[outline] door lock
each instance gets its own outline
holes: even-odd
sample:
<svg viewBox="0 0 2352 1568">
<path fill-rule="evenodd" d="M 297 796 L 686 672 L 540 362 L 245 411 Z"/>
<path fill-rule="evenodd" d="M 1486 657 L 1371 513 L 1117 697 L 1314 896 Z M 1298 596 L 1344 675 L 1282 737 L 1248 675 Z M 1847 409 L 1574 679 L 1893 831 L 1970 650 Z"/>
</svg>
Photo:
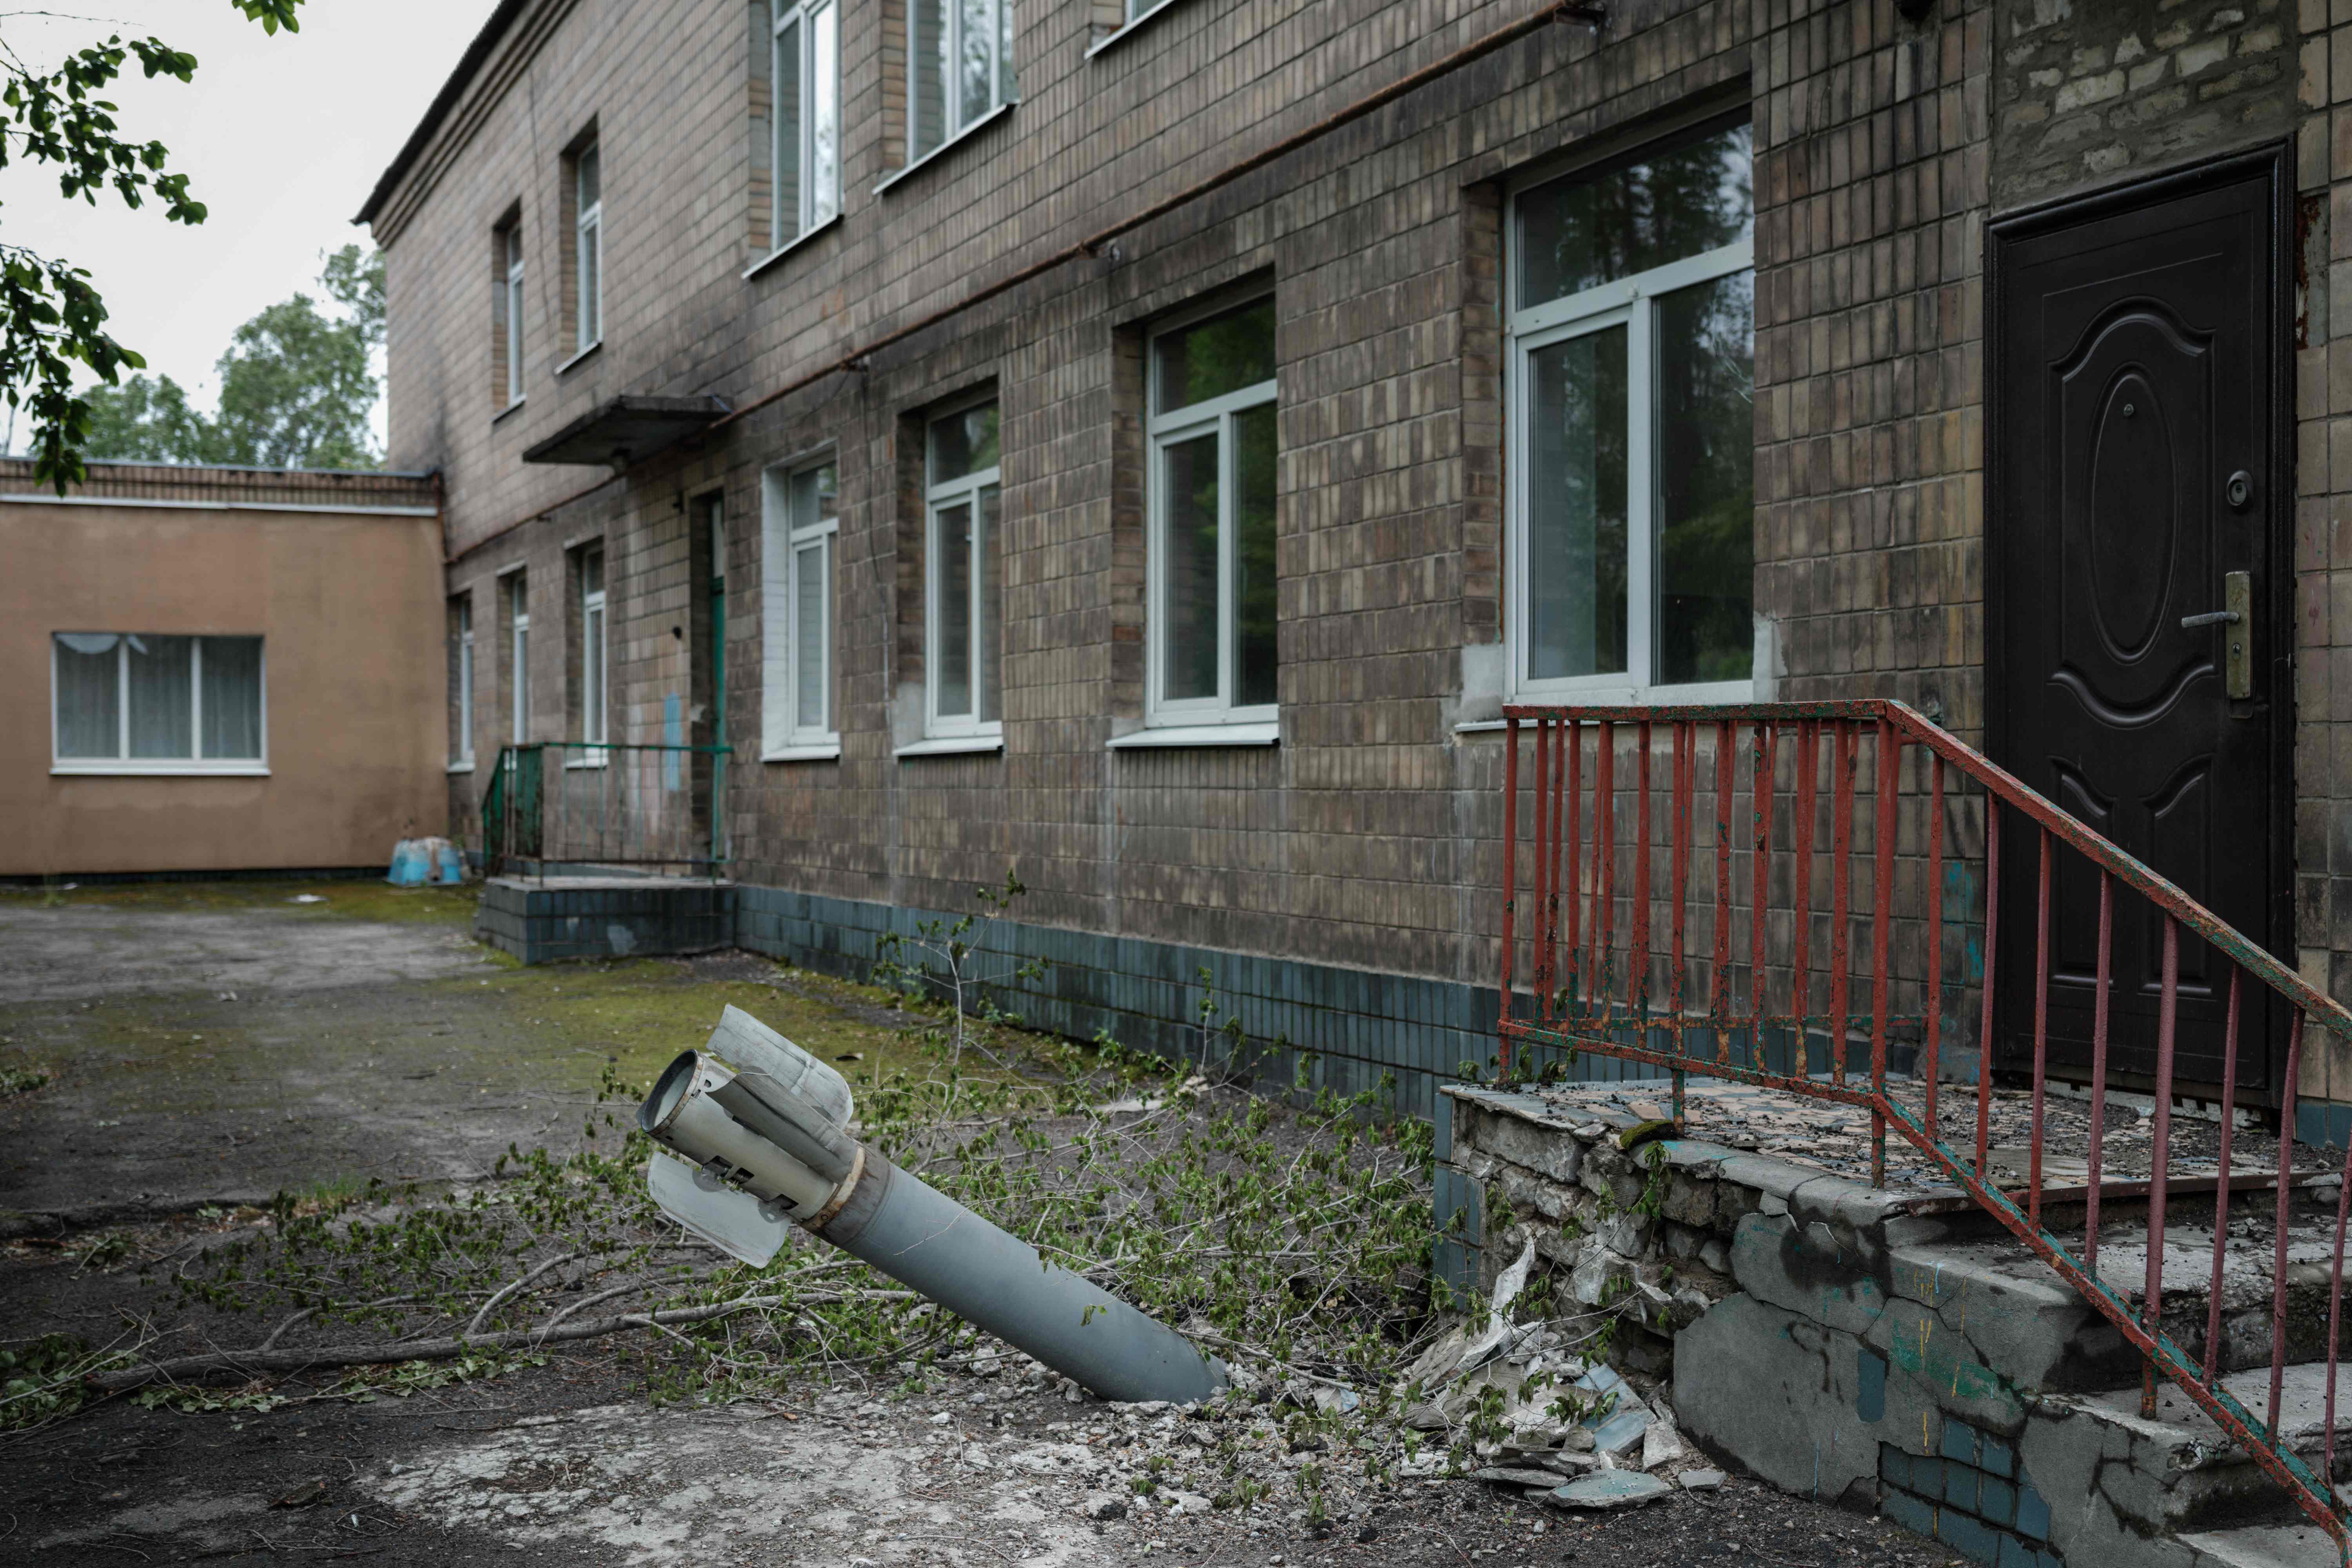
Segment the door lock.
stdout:
<svg viewBox="0 0 2352 1568">
<path fill-rule="evenodd" d="M 2223 575 L 2225 609 L 2189 615 L 2179 622 L 2184 630 L 2218 625 L 2228 628 L 2225 659 L 2225 696 L 2235 700 L 2252 697 L 2251 620 L 2252 607 L 2251 573 L 2235 570 Z"/>
</svg>

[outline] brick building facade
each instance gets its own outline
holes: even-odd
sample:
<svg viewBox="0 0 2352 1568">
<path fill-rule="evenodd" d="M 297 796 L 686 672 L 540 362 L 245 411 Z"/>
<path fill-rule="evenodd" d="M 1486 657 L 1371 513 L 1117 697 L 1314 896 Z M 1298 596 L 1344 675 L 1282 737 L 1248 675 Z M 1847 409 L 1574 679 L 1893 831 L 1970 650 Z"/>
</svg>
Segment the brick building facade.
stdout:
<svg viewBox="0 0 2352 1568">
<path fill-rule="evenodd" d="M 1973 741 L 1987 733 L 1988 232 L 2017 212 L 2227 154 L 2274 148 L 2294 188 L 2292 440 L 2292 642 L 2294 902 L 2270 936 L 2338 997 L 2352 997 L 2352 361 L 2330 336 L 2329 291 L 2352 280 L 2351 4 L 2294 0 L 1615 0 L 1434 70 L 1451 53 L 1550 8 L 1523 0 L 814 0 L 803 4 L 505 0 L 362 213 L 388 253 L 392 462 L 444 476 L 451 595 L 479 635 L 471 751 L 583 735 L 582 572 L 601 549 L 614 740 L 727 742 L 721 813 L 744 945 L 847 965 L 905 911 L 957 910 L 1011 869 L 1029 889 L 1005 942 L 1055 960 L 1032 1016 L 1178 1043 L 1205 966 L 1253 1032 L 1313 1050 L 1342 1087 L 1394 1069 L 1410 1102 L 1491 1041 L 1501 702 L 1515 694 L 1899 695 Z M 1291 151 L 1003 291 L 960 302 L 1289 136 Z M 1622 535 L 1542 514 L 1543 496 L 1615 496 Z M 1747 460 L 1727 478 L 1719 410 L 1727 390 L 1750 407 Z M 656 448 L 621 398 L 661 398 L 684 437 Z M 2352 1064 L 2312 1061 L 2304 1092 L 2352 1100 Z M 1627 374 L 1663 379 L 1674 397 L 1588 396 Z M 530 619 L 520 727 L 511 632 L 518 605 Z M 1428 77 L 1366 115 L 1318 124 L 1422 70 Z M 480 775 L 453 774 L 453 821 L 478 809 Z M 810 373 L 923 321 L 831 375 Z"/>
</svg>

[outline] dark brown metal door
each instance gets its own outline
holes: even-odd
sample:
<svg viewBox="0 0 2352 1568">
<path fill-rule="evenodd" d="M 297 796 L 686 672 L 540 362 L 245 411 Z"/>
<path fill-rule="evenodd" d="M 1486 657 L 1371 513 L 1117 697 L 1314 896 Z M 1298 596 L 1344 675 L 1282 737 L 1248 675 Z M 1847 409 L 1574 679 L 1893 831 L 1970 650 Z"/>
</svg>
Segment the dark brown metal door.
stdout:
<svg viewBox="0 0 2352 1568">
<path fill-rule="evenodd" d="M 2284 340 L 2278 263 L 2283 168 L 2265 153 L 1996 226 L 1991 235 L 1992 475 L 1988 540 L 1988 713 L 1993 758 L 2264 946 L 2278 938 L 2283 895 L 2280 716 L 2286 711 L 2280 541 L 2293 518 L 2280 447 Z M 2061 848 L 2051 897 L 2051 1070 L 2073 1077 L 2089 1063 L 2097 957 L 2098 874 Z M 2020 1069 L 2032 1062 L 2040 843 L 2021 817 L 2004 822 L 1996 1063 Z M 2126 1078 L 2152 1075 L 2161 965 L 2161 917 L 2119 888 L 2114 935 L 2109 1065 Z M 2185 1087 L 2220 1083 L 2227 967 L 2217 949 L 2183 934 L 2175 1078 Z M 2241 1087 L 2268 1092 L 2275 1077 L 2273 1030 L 2253 987 L 2242 1017 Z M 2192 622 L 2223 608 L 2240 572 L 2241 621 Z M 2231 644 L 2242 641 L 2243 666 L 2231 696 Z"/>
</svg>

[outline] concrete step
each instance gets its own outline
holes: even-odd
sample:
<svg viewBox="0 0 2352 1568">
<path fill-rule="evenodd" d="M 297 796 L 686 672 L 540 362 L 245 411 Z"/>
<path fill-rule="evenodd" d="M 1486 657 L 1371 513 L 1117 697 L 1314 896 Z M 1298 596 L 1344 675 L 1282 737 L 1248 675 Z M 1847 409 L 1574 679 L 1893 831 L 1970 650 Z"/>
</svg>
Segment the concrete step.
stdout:
<svg viewBox="0 0 2352 1568">
<path fill-rule="evenodd" d="M 2333 1540 L 2316 1526 L 2306 1521 L 2299 1524 L 2238 1527 L 2209 1531 L 2191 1532 L 2181 1537 L 2181 1543 L 2192 1552 L 2193 1568 L 2339 1568 L 2342 1558 Z"/>
</svg>

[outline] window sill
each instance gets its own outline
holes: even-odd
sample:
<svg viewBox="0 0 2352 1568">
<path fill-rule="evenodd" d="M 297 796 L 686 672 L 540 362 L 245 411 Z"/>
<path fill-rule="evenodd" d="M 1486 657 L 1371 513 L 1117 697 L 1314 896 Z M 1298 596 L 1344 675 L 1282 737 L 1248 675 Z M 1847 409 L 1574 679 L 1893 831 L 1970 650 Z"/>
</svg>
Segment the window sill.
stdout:
<svg viewBox="0 0 2352 1568">
<path fill-rule="evenodd" d="M 510 415 L 521 409 L 525 405 L 526 397 L 517 397 L 494 413 L 490 423 L 494 426 L 503 422 Z"/>
<path fill-rule="evenodd" d="M 741 272 L 740 277 L 747 281 L 753 278 L 794 251 L 839 224 L 843 214 L 835 213 L 754 261 Z"/>
<path fill-rule="evenodd" d="M 77 759 L 54 761 L 49 771 L 52 776 L 190 777 L 268 777 L 270 770 L 265 761 L 229 761 L 209 762 L 166 759 Z"/>
<path fill-rule="evenodd" d="M 1171 747 L 1271 747 L 1279 744 L 1279 722 L 1211 724 L 1178 727 L 1150 727 L 1111 738 L 1107 747 L 1115 750 Z"/>
<path fill-rule="evenodd" d="M 470 758 L 451 761 L 446 765 L 446 771 L 450 774 L 470 774 L 476 770 L 476 761 Z"/>
<path fill-rule="evenodd" d="M 932 737 L 896 748 L 893 753 L 894 758 L 903 759 L 939 756 L 972 755 L 1003 752 L 1004 744 L 1001 734 Z"/>
<path fill-rule="evenodd" d="M 604 342 L 600 338 L 555 367 L 554 375 L 560 377 L 601 350 Z"/>
<path fill-rule="evenodd" d="M 1164 13 L 1173 8 L 1178 0 L 1161 0 L 1149 10 L 1132 18 L 1089 47 L 1083 57 L 1090 61 L 1097 55 L 1113 47 Z"/>
<path fill-rule="evenodd" d="M 1011 112 L 1018 100 L 1014 99 L 1000 104 L 919 158 L 887 175 L 873 188 L 872 193 L 879 195 L 899 182 L 937 160 Z"/>
<path fill-rule="evenodd" d="M 760 760 L 763 763 L 786 763 L 838 759 L 843 751 L 838 738 L 828 742 L 790 746 L 762 752 Z"/>
</svg>

